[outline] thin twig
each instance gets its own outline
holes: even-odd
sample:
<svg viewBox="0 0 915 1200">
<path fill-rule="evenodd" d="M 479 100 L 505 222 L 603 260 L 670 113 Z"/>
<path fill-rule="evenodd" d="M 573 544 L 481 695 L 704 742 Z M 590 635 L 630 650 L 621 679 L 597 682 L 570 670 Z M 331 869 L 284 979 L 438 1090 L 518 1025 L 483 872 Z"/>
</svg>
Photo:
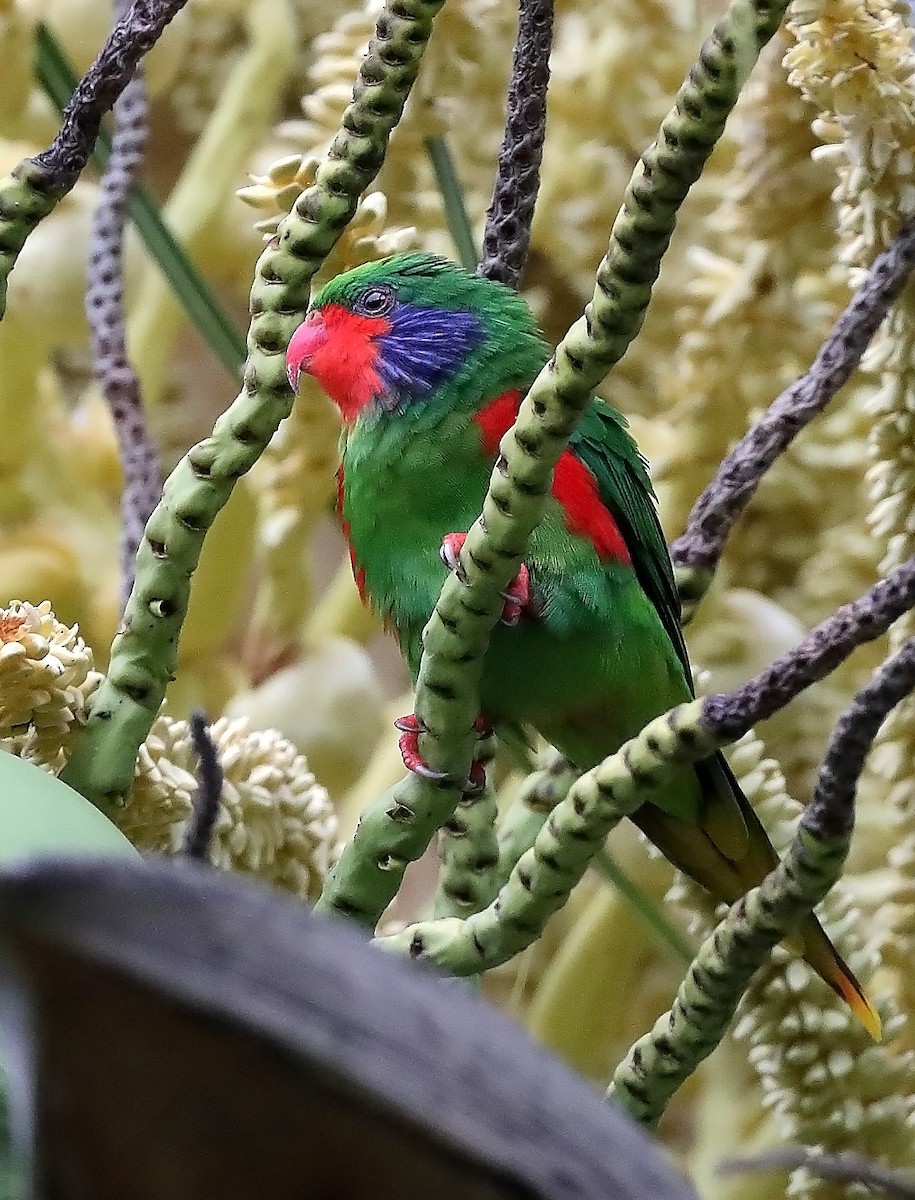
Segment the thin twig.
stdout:
<svg viewBox="0 0 915 1200">
<path fill-rule="evenodd" d="M 843 1182 L 856 1182 L 880 1191 L 899 1200 L 915 1200 L 915 1181 L 910 1174 L 897 1172 L 851 1152 L 832 1154 L 818 1153 L 801 1146 L 788 1146 L 773 1149 L 751 1157 L 740 1157 L 724 1160 L 717 1169 L 719 1174 L 726 1175 L 783 1170 L 805 1169 L 820 1177 Z"/>
<path fill-rule="evenodd" d="M 857 647 L 880 636 L 902 615 L 915 606 L 915 558 L 911 558 L 855 601 L 842 607 L 832 616 L 809 632 L 799 644 L 746 684 L 727 694 L 711 694 L 702 700 L 702 725 L 708 731 L 728 742 L 736 740 L 756 724 L 782 709 L 804 689 L 828 675 Z"/>
<path fill-rule="evenodd" d="M 888 660 L 868 684 L 860 690 L 838 721 L 818 773 L 812 800 L 802 816 L 801 825 L 818 828 L 822 832 L 837 835 L 849 832 L 856 792 L 867 754 L 882 724 L 890 712 L 915 689 L 915 637 L 907 641 L 895 656 Z"/>
<path fill-rule="evenodd" d="M 34 162 L 48 173 L 56 192 L 70 191 L 87 163 L 98 135 L 102 118 L 113 106 L 131 79 L 139 62 L 158 40 L 167 25 L 184 6 L 187 0 L 134 0 L 133 4 L 116 22 L 99 54 L 77 86 L 65 111 L 61 129 L 49 147 L 34 158 Z"/>
<path fill-rule="evenodd" d="M 482 276 L 517 288 L 524 268 L 531 236 L 531 227 L 540 179 L 540 169 L 546 122 L 546 107 L 553 25 L 553 0 L 520 0 L 518 31 L 508 95 L 506 125 L 499 156 L 497 178 L 483 236 L 483 253 L 477 272 Z"/>
<path fill-rule="evenodd" d="M 810 370 L 775 399 L 766 414 L 722 461 L 715 478 L 693 506 L 685 533 L 675 541 L 670 551 L 675 564 L 682 569 L 686 598 L 695 599 L 701 594 L 720 560 L 728 534 L 751 500 L 765 472 L 805 426 L 826 407 L 854 371 L 887 312 L 901 292 L 915 264 L 915 217 L 906 220 L 890 247 L 880 254 L 821 348 Z M 692 572 L 704 578 L 689 579 Z"/>
<path fill-rule="evenodd" d="M 224 780 L 224 776 L 215 744 L 210 734 L 206 717 L 201 711 L 194 711 L 189 720 L 191 741 L 198 758 L 198 787 L 184 834 L 182 852 L 188 857 L 202 861 L 208 861 L 210 844 L 218 812 Z"/>
<path fill-rule="evenodd" d="M 132 588 L 136 555 L 145 525 L 159 498 L 162 482 L 157 448 L 149 432 L 141 400 L 139 380 L 127 355 L 123 271 L 124 235 L 130 191 L 142 166 L 148 133 L 148 106 L 141 66 L 114 106 L 114 131 L 110 158 L 100 184 L 99 197 L 93 216 L 86 302 L 87 317 L 90 326 L 94 369 L 112 416 L 124 478 L 121 502 L 121 598 L 123 606 Z"/>
</svg>

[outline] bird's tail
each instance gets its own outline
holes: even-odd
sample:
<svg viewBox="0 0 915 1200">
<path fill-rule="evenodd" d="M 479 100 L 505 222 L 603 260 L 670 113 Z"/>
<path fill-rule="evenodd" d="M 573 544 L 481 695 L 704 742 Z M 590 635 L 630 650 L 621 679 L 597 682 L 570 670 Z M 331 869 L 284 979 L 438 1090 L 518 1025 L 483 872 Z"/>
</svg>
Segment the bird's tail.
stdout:
<svg viewBox="0 0 915 1200">
<path fill-rule="evenodd" d="M 811 915 L 793 938 L 787 939 L 787 944 L 798 951 L 830 988 L 848 1004 L 855 1016 L 875 1042 L 882 1041 L 882 1023 L 879 1015 L 854 974 L 836 950 L 817 919 Z"/>
<path fill-rule="evenodd" d="M 705 802 L 701 824 L 689 823 L 652 804 L 645 804 L 631 817 L 667 858 L 717 898 L 731 904 L 757 884 L 778 864 L 778 857 L 763 826 L 722 755 L 718 755 L 696 766 Z M 853 973 L 835 949 L 816 917 L 812 913 L 785 943 L 801 955 L 832 990 L 844 1000 L 874 1041 L 880 1041 L 882 1033 L 880 1017 Z"/>
</svg>

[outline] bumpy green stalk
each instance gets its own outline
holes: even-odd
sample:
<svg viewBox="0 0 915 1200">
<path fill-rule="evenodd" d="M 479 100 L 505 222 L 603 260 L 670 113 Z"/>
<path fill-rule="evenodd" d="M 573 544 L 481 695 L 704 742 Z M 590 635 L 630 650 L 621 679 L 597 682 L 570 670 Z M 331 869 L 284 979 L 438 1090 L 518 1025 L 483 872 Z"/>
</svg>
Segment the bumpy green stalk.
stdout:
<svg viewBox="0 0 915 1200">
<path fill-rule="evenodd" d="M 786 0 L 736 0 L 705 43 L 655 141 L 638 163 L 612 231 L 608 252 L 600 266 L 592 300 L 533 384 L 514 427 L 503 438 L 481 518 L 472 526 L 461 553 L 462 577 L 449 577 L 424 634 L 424 654 L 418 678 L 416 713 L 428 731 L 419 738 L 425 761 L 456 781 L 465 779 L 471 761 L 482 664 L 490 633 L 502 611 L 502 594 L 519 568 L 530 534 L 542 517 L 556 463 L 594 389 L 623 354 L 641 326 L 679 208 L 705 164 L 762 45 L 773 35 L 783 15 Z M 458 786 L 436 787 L 415 777 L 400 782 L 369 809 L 329 879 L 318 907 L 343 913 L 373 927 L 399 887 L 406 864 L 421 856 L 435 831 L 451 816 L 458 798 Z"/>
<path fill-rule="evenodd" d="M 358 197 L 376 176 L 418 70 L 421 57 L 442 0 L 391 0 L 379 19 L 340 130 L 317 174 L 314 186 L 304 192 L 259 261 L 251 295 L 251 316 L 244 390 L 217 422 L 211 436 L 191 449 L 166 483 L 162 501 L 151 517 L 138 558 L 136 583 L 112 649 L 108 675 L 94 696 L 88 725 L 81 730 L 66 772 L 67 782 L 101 807 L 110 808 L 131 784 L 137 752 L 156 714 L 176 664 L 178 639 L 187 607 L 190 585 L 207 530 L 229 497 L 236 480 L 253 466 L 294 402 L 285 374 L 285 350 L 307 307 L 311 279 L 355 212 Z"/>
<path fill-rule="evenodd" d="M 577 781 L 547 819 L 530 850 L 523 854 L 496 899 L 485 910 L 462 921 L 454 918 L 414 925 L 394 936 L 377 939 L 383 948 L 429 959 L 456 975 L 474 974 L 503 963 L 534 942 L 550 917 L 562 906 L 615 825 L 642 805 L 683 763 L 699 761 L 720 748 L 723 742 L 701 723 L 702 701 L 680 706 L 649 724 L 639 735 Z"/>
<path fill-rule="evenodd" d="M 25 242 L 38 223 L 52 211 L 67 189 L 52 187 L 51 174 L 27 158 L 19 163 L 8 176 L 0 181 L 0 319 L 5 314 L 8 279 Z"/>
<path fill-rule="evenodd" d="M 454 917 L 463 918 L 482 909 L 492 901 L 498 887 L 497 867 L 499 862 L 498 845 L 495 832 L 497 809 L 495 794 L 488 782 L 480 796 L 464 797 L 442 829 L 442 864 L 433 911 L 435 919 Z"/>
<path fill-rule="evenodd" d="M 499 823 L 498 832 L 499 858 L 499 877 L 504 882 L 508 878 L 521 856 L 533 846 L 537 836 L 551 813 L 565 797 L 580 773 L 572 764 L 555 750 L 551 750 L 548 761 L 524 780 L 517 795 Z"/>
<path fill-rule="evenodd" d="M 499 826 L 499 882 L 506 882 L 522 855 L 532 848 L 541 829 L 554 809 L 566 796 L 581 773 L 556 750 L 550 749 L 547 764 L 527 776 Z M 624 900 L 653 933 L 688 964 L 694 955 L 688 942 L 666 917 L 658 904 L 637 885 L 604 849 L 594 856 L 593 867 L 608 884 L 618 890 Z"/>
<path fill-rule="evenodd" d="M 607 1094 L 641 1124 L 655 1126 L 672 1095 L 719 1043 L 752 976 L 765 961 L 773 947 L 821 902 L 840 874 L 849 848 L 850 832 L 838 836 L 801 829 L 783 862 L 756 888 L 734 904 L 698 952 L 669 1012 L 660 1017 L 651 1032 L 638 1040 L 616 1072 Z"/>
</svg>

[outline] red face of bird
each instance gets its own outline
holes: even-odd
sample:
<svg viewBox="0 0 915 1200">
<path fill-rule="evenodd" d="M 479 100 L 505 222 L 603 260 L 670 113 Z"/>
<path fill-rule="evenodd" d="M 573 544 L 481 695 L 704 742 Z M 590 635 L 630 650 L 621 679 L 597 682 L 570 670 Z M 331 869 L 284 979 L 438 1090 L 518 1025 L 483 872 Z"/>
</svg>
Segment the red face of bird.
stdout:
<svg viewBox="0 0 915 1200">
<path fill-rule="evenodd" d="M 345 422 L 352 423 L 367 404 L 383 390 L 377 364 L 382 340 L 391 330 L 389 315 L 394 306 L 394 293 L 375 287 L 349 305 L 331 302 L 316 303 L 290 341 L 286 359 L 288 380 L 296 392 L 302 373 L 310 374 L 338 406 Z"/>
<path fill-rule="evenodd" d="M 472 275 L 446 260 L 416 253 L 368 264 L 335 278 L 318 294 L 305 320 L 292 337 L 285 360 L 290 384 L 297 391 L 302 374 L 310 374 L 339 408 L 345 422 L 352 425 L 365 410 L 396 415 L 436 399 L 442 403 L 448 386 L 460 372 L 496 372 L 503 361 L 512 363 L 521 350 L 542 357 L 542 346 L 523 300 L 504 287 Z"/>
</svg>

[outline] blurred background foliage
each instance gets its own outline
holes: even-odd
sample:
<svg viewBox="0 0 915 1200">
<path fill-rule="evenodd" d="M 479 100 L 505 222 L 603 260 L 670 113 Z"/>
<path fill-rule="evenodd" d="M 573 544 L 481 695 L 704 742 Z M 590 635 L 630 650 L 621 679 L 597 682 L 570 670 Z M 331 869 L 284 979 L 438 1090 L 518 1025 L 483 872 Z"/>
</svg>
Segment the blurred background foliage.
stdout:
<svg viewBox="0 0 915 1200">
<path fill-rule="evenodd" d="M 707 170 L 687 201 L 642 331 L 606 387 L 649 457 L 667 536 L 674 538 L 726 450 L 779 391 L 806 369 L 855 282 L 915 200 L 915 63 L 908 9 L 887 0 L 794 0 L 786 27 L 767 49 Z M 308 380 L 294 410 L 208 535 L 165 708 L 142 751 L 120 827 L 140 848 L 178 849 L 194 786 L 186 718 L 198 706 L 212 718 L 227 778 L 214 857 L 312 899 L 359 810 L 402 774 L 391 718 L 410 709 L 407 677 L 393 645 L 359 601 L 332 513 L 338 432 L 336 410 Z M 0 661 L 0 745 L 56 773 L 66 759 L 68 733 L 96 683 L 119 619 L 119 456 L 107 409 L 94 380 L 84 308 L 89 227 L 98 187 L 90 172 L 29 239 L 11 279 L 0 335 L 0 585 Z M 795 1140 L 914 1168 L 915 1031 L 915 707 L 909 702 L 886 725 L 862 788 L 851 868 L 823 913 L 853 967 L 872 981 L 890 1037 L 876 1048 L 801 963 L 779 953 L 750 991 L 732 1035 L 677 1098 L 661 1129 L 706 1198 L 783 1196 L 784 1175 L 718 1178 L 713 1166 L 732 1149 Z M 300 0 L 190 0 L 147 60 L 151 134 L 143 182 L 242 344 L 249 286 L 261 244 L 307 184 L 338 126 L 379 7 Z M 859 372 L 830 409 L 774 466 L 731 540 L 714 586 L 687 634 L 701 687 L 723 690 L 747 678 L 915 549 L 915 309 L 910 291 L 897 305 Z M 687 0 L 559 0 L 542 183 L 523 291 L 550 339 L 557 340 L 582 310 L 626 183 L 719 9 Z M 592 871 L 537 945 L 486 979 L 486 990 L 586 1075 L 604 1082 L 631 1043 L 666 1009 L 684 970 L 684 951 L 710 923 L 708 904 L 626 827 L 613 834 L 611 852 L 636 888 L 636 901 Z M 458 257 L 429 145 L 449 150 L 477 246 L 490 199 L 516 24 L 515 7 L 495 0 L 447 0 L 384 167 L 317 281 L 363 261 L 416 247 Z M 237 377 L 188 318 L 173 285 L 132 228 L 127 255 L 128 344 L 165 471 L 206 433 L 237 391 Z M 888 650 L 876 643 L 734 747 L 730 762 L 777 844 L 785 843 L 839 712 Z M 36 29 L 43 22 L 78 74 L 89 64 L 112 21 L 104 0 L 0 0 L 0 167 L 4 172 L 53 138 L 59 117 L 35 70 Z M 422 912 L 434 885 L 435 863 L 429 855 L 411 871 L 389 922 Z M 791 1195 L 845 1194 L 847 1186 L 795 1173 Z M 496 764 L 500 807 L 522 784 L 516 766 Z"/>
</svg>

